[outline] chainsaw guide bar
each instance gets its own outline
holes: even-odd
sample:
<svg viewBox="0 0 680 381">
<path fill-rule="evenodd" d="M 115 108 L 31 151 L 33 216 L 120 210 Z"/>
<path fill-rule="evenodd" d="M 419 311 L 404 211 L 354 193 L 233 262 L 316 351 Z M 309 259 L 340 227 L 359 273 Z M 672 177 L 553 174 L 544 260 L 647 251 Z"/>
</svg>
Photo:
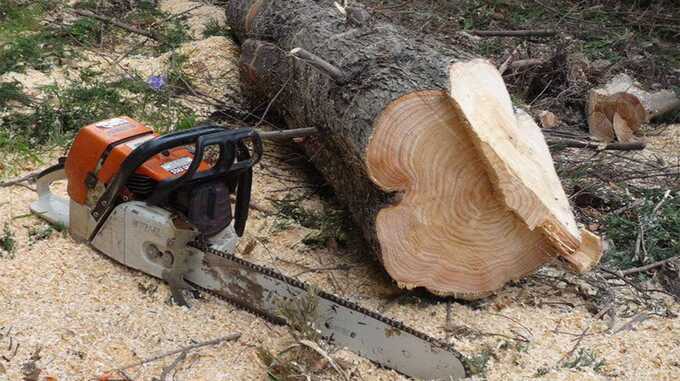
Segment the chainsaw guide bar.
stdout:
<svg viewBox="0 0 680 381">
<path fill-rule="evenodd" d="M 330 344 L 348 349 L 361 356 L 406 375 L 431 380 L 447 380 L 465 377 L 467 371 L 462 360 L 463 356 L 445 343 L 395 320 L 365 308 L 355 303 L 321 290 L 269 268 L 249 262 L 232 254 L 193 244 L 189 245 L 204 252 L 202 272 L 209 272 L 220 278 L 202 285 L 192 282 L 192 273 L 187 274 L 186 279 L 197 287 L 215 296 L 276 324 L 286 324 L 280 312 L 281 304 L 306 297 L 311 293 L 317 297 L 316 320 L 310 322 Z"/>
</svg>

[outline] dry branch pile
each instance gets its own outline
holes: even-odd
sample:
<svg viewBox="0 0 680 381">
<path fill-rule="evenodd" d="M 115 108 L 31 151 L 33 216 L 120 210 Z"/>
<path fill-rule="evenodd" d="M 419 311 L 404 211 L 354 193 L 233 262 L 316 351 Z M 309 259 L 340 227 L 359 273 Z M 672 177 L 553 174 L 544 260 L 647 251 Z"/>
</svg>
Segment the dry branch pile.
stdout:
<svg viewBox="0 0 680 381">
<path fill-rule="evenodd" d="M 244 91 L 254 104 L 263 104 L 283 118 L 290 128 L 316 127 L 323 135 L 305 140 L 304 150 L 350 210 L 373 250 L 392 278 L 405 288 L 424 287 L 438 294 L 477 298 L 500 288 L 505 282 L 522 276 L 558 256 L 579 271 L 585 271 L 598 261 L 601 254 L 599 238 L 577 228 L 542 135 L 533 121 L 526 114 L 513 112 L 509 96 L 498 71 L 484 60 L 476 59 L 473 49 L 457 49 L 414 35 L 401 28 L 364 17 L 350 17 L 329 4 L 306 1 L 260 1 L 242 0 L 229 2 L 227 13 L 228 22 L 242 43 L 241 70 Z"/>
</svg>

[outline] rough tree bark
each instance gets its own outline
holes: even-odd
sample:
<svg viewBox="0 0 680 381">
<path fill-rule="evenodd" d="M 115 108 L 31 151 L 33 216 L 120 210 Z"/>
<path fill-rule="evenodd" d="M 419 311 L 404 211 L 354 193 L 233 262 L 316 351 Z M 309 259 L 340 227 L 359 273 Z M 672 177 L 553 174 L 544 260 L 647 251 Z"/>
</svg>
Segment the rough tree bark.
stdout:
<svg viewBox="0 0 680 381">
<path fill-rule="evenodd" d="M 359 7 L 342 14 L 331 2 L 304 0 L 230 0 L 227 12 L 228 22 L 242 44 L 241 75 L 244 92 L 256 104 L 270 105 L 290 128 L 315 127 L 322 132 L 321 136 L 307 139 L 304 147 L 312 162 L 334 188 L 339 199 L 347 205 L 372 250 L 382 262 L 391 277 L 404 287 L 424 287 L 435 293 L 470 298 L 483 296 L 528 273 L 561 254 L 579 270 L 585 270 L 599 259 L 599 251 L 589 260 L 572 255 L 576 249 L 558 248 L 540 231 L 526 222 L 504 203 L 488 166 L 469 132 L 464 129 L 464 117 L 447 93 L 450 63 L 475 58 L 474 47 L 465 39 L 456 47 L 446 46 L 393 25 L 375 22 Z"/>
</svg>

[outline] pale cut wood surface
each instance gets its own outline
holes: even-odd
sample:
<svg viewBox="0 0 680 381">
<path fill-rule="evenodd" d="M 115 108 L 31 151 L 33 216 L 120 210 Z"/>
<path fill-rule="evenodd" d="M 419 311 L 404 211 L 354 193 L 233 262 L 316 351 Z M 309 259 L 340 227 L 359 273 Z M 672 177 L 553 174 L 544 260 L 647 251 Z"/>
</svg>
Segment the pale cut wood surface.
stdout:
<svg viewBox="0 0 680 381">
<path fill-rule="evenodd" d="M 591 136 L 596 139 L 606 142 L 612 142 L 614 138 L 623 143 L 630 143 L 639 139 L 633 135 L 640 131 L 641 124 L 680 108 L 680 98 L 671 90 L 666 89 L 651 93 L 642 89 L 639 84 L 626 74 L 622 73 L 614 77 L 602 87 L 591 89 L 588 94 L 587 107 L 588 124 Z"/>
<path fill-rule="evenodd" d="M 464 118 L 471 139 L 484 160 L 492 183 L 501 196 L 505 205 L 524 221 L 529 228 L 543 233 L 561 255 L 579 271 L 585 271 L 598 262 L 601 255 L 599 241 L 589 240 L 584 242 L 597 247 L 581 247 L 581 233 L 576 223 L 565 193 L 556 172 L 547 146 L 538 126 L 529 118 L 520 114 L 519 121 L 514 112 L 510 97 L 499 72 L 486 60 L 479 59 L 452 64 L 449 71 L 449 91 L 456 107 Z M 592 257 L 589 263 L 584 259 L 584 254 Z"/>
<path fill-rule="evenodd" d="M 463 123 L 444 91 L 422 91 L 409 94 L 396 100 L 385 109 L 374 125 L 374 133 L 367 148 L 367 166 L 372 180 L 386 191 L 399 192 L 398 202 L 381 210 L 377 217 L 376 228 L 382 251 L 382 261 L 389 274 L 404 288 L 422 286 L 435 293 L 468 298 L 477 298 L 502 287 L 507 281 L 524 276 L 551 259 L 548 244 L 540 232 L 530 230 L 498 197 L 487 175 L 485 165 L 466 131 Z"/>
</svg>

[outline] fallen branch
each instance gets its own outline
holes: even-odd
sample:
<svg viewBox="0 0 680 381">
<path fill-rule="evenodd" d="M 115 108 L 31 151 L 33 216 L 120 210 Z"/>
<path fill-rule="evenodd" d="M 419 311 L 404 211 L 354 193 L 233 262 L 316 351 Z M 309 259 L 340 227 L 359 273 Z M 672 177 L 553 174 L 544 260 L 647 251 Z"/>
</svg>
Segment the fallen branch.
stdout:
<svg viewBox="0 0 680 381">
<path fill-rule="evenodd" d="M 25 182 L 30 182 L 34 180 L 42 171 L 42 169 L 33 171 L 21 176 L 10 179 L 4 181 L 0 181 L 0 187 L 7 187 L 12 186 L 19 185 Z"/>
<path fill-rule="evenodd" d="M 643 266 L 632 268 L 627 269 L 622 271 L 620 271 L 620 275 L 625 276 L 639 273 L 644 272 L 660 267 L 664 265 L 680 258 L 680 255 L 678 255 L 662 260 Z"/>
<path fill-rule="evenodd" d="M 558 145 L 564 147 L 593 149 L 598 150 L 619 150 L 623 151 L 642 150 L 645 148 L 646 144 L 643 142 L 619 143 L 604 144 L 595 142 L 583 141 L 574 139 L 560 138 L 547 138 L 546 140 L 549 145 Z"/>
<path fill-rule="evenodd" d="M 187 355 L 187 351 L 184 351 L 180 353 L 180 354 L 171 364 L 166 367 L 164 367 L 160 376 L 160 380 L 163 381 L 168 381 L 170 372 L 176 368 L 181 362 L 185 360 Z"/>
<path fill-rule="evenodd" d="M 140 366 L 172 355 L 190 351 L 196 349 L 207 346 L 211 346 L 219 344 L 223 342 L 236 340 L 241 337 L 241 333 L 232 333 L 228 335 L 223 337 L 210 340 L 183 347 L 178 349 L 166 352 L 160 354 L 137 362 L 125 365 L 115 369 L 107 373 L 112 373 L 117 372 L 131 368 Z"/>
<path fill-rule="evenodd" d="M 265 131 L 257 130 L 262 140 L 266 140 L 279 141 L 305 137 L 315 135 L 320 132 L 314 127 L 307 127 L 305 128 L 291 129 L 287 130 L 273 131 Z"/>
<path fill-rule="evenodd" d="M 342 70 L 320 57 L 302 48 L 296 47 L 290 51 L 290 55 L 307 63 L 330 76 L 337 84 L 341 85 L 347 82 L 347 76 Z"/>
<path fill-rule="evenodd" d="M 498 70 L 502 76 L 510 64 L 514 61 L 515 57 L 519 51 L 520 45 L 518 45 L 510 54 L 504 62 L 499 66 Z"/>
<path fill-rule="evenodd" d="M 509 67 L 513 69 L 518 69 L 530 66 L 534 66 L 543 64 L 545 61 L 541 59 L 531 58 L 532 59 L 528 59 L 518 60 L 514 61 L 509 64 Z"/>
<path fill-rule="evenodd" d="M 534 30 L 475 30 L 471 32 L 471 34 L 482 37 L 547 37 L 556 35 L 557 31 L 552 30 L 540 29 Z"/>
<path fill-rule="evenodd" d="M 118 27 L 133 33 L 139 34 L 155 40 L 160 42 L 163 39 L 155 33 L 149 31 L 145 31 L 130 25 L 108 17 L 100 15 L 90 11 L 81 9 L 74 9 L 72 13 L 85 17 L 90 17 L 101 21 Z"/>
<path fill-rule="evenodd" d="M 622 331 L 626 330 L 630 331 L 635 329 L 635 326 L 643 322 L 653 316 L 653 314 L 645 313 L 640 313 L 635 316 L 630 320 L 614 332 L 613 335 L 614 335 Z"/>
</svg>

